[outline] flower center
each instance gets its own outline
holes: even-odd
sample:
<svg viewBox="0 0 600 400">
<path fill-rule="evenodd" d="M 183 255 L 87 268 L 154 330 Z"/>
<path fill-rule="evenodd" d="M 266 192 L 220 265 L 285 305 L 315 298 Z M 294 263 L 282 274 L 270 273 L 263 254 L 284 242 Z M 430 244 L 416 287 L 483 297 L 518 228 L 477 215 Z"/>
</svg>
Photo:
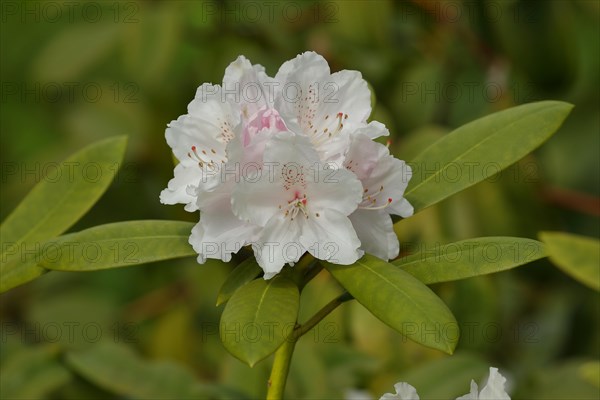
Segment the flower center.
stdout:
<svg viewBox="0 0 600 400">
<path fill-rule="evenodd" d="M 288 201 L 286 206 L 282 207 L 280 204 L 279 209 L 285 210 L 284 213 L 285 217 L 290 217 L 292 222 L 301 211 L 307 220 L 309 218 L 309 214 L 307 208 L 307 199 L 306 194 L 301 195 L 297 189 L 294 194 L 294 199 Z"/>
</svg>

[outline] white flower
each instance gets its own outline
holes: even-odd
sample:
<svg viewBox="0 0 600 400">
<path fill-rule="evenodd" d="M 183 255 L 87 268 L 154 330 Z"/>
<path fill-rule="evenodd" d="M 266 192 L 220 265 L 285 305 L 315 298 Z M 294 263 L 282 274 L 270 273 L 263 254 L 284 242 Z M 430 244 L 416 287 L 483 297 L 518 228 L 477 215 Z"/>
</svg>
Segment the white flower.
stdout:
<svg viewBox="0 0 600 400">
<path fill-rule="evenodd" d="M 379 400 L 420 400 L 415 388 L 412 386 L 404 382 L 400 382 L 396 384 L 395 383 L 394 387 L 396 391 L 396 394 L 387 393 L 382 396 Z"/>
<path fill-rule="evenodd" d="M 367 84 L 358 71 L 344 70 L 331 74 L 327 61 L 315 52 L 306 52 L 286 62 L 281 66 L 275 77 L 277 91 L 275 93 L 275 105 L 291 131 L 308 136 L 323 162 L 332 162 L 340 166 L 349 143 L 350 137 L 357 128 L 364 127 L 371 112 L 371 94 Z"/>
<path fill-rule="evenodd" d="M 264 269 L 266 278 L 272 277 L 287 263 L 295 263 L 307 251 L 316 258 L 346 265 L 354 262 L 364 254 L 359 250 L 360 242 L 347 216 L 355 210 L 362 197 L 362 186 L 353 174 L 343 169 L 330 169 L 319 161 L 318 155 L 306 137 L 288 132 L 280 132 L 268 141 L 264 155 L 264 168 L 255 175 L 246 177 L 234 188 L 232 199 L 233 212 L 241 219 L 262 227 L 254 249 L 258 263 Z"/>
<path fill-rule="evenodd" d="M 478 394 L 478 386 L 472 379 L 471 384 L 471 392 L 456 399 L 457 400 L 510 400 L 510 398 L 503 388 L 507 380 L 499 373 L 497 368 L 489 367 L 490 374 L 487 383 L 482 390 Z M 379 400 L 419 400 L 419 397 L 414 387 L 404 382 L 395 383 L 396 394 L 386 393 Z"/>
<path fill-rule="evenodd" d="M 261 65 L 252 65 L 245 57 L 241 56 L 227 67 L 223 80 L 223 86 L 208 84 L 204 84 L 199 87 L 193 100 L 188 106 L 188 114 L 182 116 L 168 125 L 165 136 L 168 143 L 179 162 L 174 171 L 174 177 L 168 184 L 167 189 L 163 190 L 160 197 L 162 204 L 186 204 L 185 211 L 195 211 L 199 208 L 196 203 L 196 188 L 200 185 L 209 189 L 220 183 L 216 171 L 220 171 L 222 164 L 227 162 L 226 144 L 234 138 L 234 130 L 240 122 L 246 125 L 262 109 L 266 109 L 270 104 L 265 96 L 262 96 L 263 83 L 269 81 Z M 251 91 L 259 92 L 260 96 Z"/>
<path fill-rule="evenodd" d="M 165 136 L 168 143 L 179 162 L 174 171 L 174 178 L 168 183 L 168 187 L 161 192 L 160 199 L 163 204 L 185 204 L 186 211 L 197 211 L 196 199 L 194 188 L 204 181 L 207 173 L 213 170 L 227 159 L 225 152 L 226 144 L 234 137 L 233 130 L 239 121 L 239 115 L 235 115 L 231 106 L 228 102 L 221 101 L 222 96 L 221 89 L 218 85 L 203 84 L 197 91 L 196 96 L 188 106 L 188 114 L 180 116 L 176 121 L 172 121 L 168 126 Z"/>
<path fill-rule="evenodd" d="M 350 148 L 345 158 L 344 165 L 348 170 L 353 171 L 363 185 L 363 199 L 357 210 L 350 216 L 351 220 L 361 242 L 361 248 L 366 252 L 385 260 L 396 258 L 399 252 L 399 241 L 393 229 L 393 225 L 390 213 L 406 218 L 413 214 L 413 208 L 403 196 L 407 185 L 412 175 L 410 167 L 403 161 L 393 157 L 386 146 L 373 141 L 362 132 L 370 129 L 364 127 L 353 137 Z"/>
<path fill-rule="evenodd" d="M 375 121 L 366 123 L 371 111 L 369 88 L 359 72 L 343 70 L 332 74 L 324 58 L 313 52 L 306 52 L 283 64 L 274 78 L 269 77 L 261 65 L 253 65 L 242 55 L 227 67 L 221 85 L 204 84 L 199 87 L 187 113 L 168 125 L 165 138 L 179 162 L 166 189 L 161 192 L 161 202 L 167 204 L 183 203 L 187 211 L 200 211 L 200 219 L 192 231 L 190 243 L 198 254 L 198 262 L 203 263 L 210 257 L 228 262 L 241 247 L 251 245 L 266 280 L 277 274 L 286 263 L 293 265 L 306 251 L 319 259 L 341 264 L 352 264 L 367 251 L 383 259 L 396 258 L 399 247 L 390 215 L 412 216 L 412 207 L 403 197 L 411 172 L 404 162 L 393 158 L 385 147 L 372 140 L 389 134 L 385 126 Z"/>
<path fill-rule="evenodd" d="M 499 373 L 497 368 L 490 367 L 489 372 L 489 377 L 487 383 L 478 394 L 478 386 L 472 379 L 471 384 L 470 393 L 460 397 L 456 400 L 510 400 L 509 396 L 506 392 L 504 388 L 506 381 L 506 379 Z"/>
</svg>

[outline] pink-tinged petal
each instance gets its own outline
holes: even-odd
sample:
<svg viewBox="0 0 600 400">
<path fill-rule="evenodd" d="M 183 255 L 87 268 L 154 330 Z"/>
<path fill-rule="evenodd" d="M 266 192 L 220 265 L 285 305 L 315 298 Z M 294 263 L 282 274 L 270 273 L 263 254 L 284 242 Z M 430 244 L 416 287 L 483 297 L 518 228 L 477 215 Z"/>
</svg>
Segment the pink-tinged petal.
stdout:
<svg viewBox="0 0 600 400">
<path fill-rule="evenodd" d="M 274 134 L 265 147 L 264 162 L 273 163 L 282 166 L 286 163 L 293 163 L 299 165 L 304 165 L 311 166 L 320 162 L 318 155 L 311 144 L 307 137 L 301 135 L 297 135 L 288 131 Z"/>
<path fill-rule="evenodd" d="M 260 233 L 259 238 L 252 245 L 257 262 L 265 272 L 264 279 L 270 279 L 280 271 L 286 263 L 296 263 L 305 251 L 299 241 L 300 231 L 297 223 L 279 213 L 272 216 Z"/>
<path fill-rule="evenodd" d="M 399 241 L 393 229 L 393 225 L 391 217 L 383 210 L 377 210 L 373 211 L 367 210 L 358 210 L 349 216 L 349 217 L 361 243 L 361 249 L 368 253 L 384 260 L 394 259 L 399 253 Z"/>
<path fill-rule="evenodd" d="M 354 263 L 364 254 L 359 248 L 361 244 L 356 234 L 348 217 L 337 211 L 332 209 L 319 211 L 318 215 L 311 215 L 307 218 L 300 218 L 301 233 L 300 242 L 315 258 L 328 261 L 332 263 L 346 265 Z"/>
<path fill-rule="evenodd" d="M 375 142 L 370 138 L 363 134 L 357 134 L 352 136 L 350 147 L 346 154 L 343 166 L 347 169 L 351 171 L 362 181 L 366 180 L 371 175 L 377 164 L 382 158 L 389 155 L 389 151 L 387 147 L 379 143 Z"/>
</svg>

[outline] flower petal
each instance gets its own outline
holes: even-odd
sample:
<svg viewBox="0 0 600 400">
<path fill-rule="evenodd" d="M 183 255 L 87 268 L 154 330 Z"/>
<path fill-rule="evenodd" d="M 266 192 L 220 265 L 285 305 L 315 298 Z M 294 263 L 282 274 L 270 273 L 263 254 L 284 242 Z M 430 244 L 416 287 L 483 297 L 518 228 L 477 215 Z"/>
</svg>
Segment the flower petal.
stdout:
<svg viewBox="0 0 600 400">
<path fill-rule="evenodd" d="M 366 126 L 360 127 L 354 131 L 353 130 L 352 136 L 360 135 L 364 135 L 371 139 L 374 139 L 385 136 L 389 136 L 389 131 L 385 125 L 377 121 L 370 121 Z"/>
<path fill-rule="evenodd" d="M 509 395 L 505 392 L 504 386 L 506 382 L 506 378 L 505 378 L 499 373 L 497 368 L 490 367 L 489 372 L 489 377 L 487 383 L 481 391 L 479 395 L 479 400 L 510 400 Z"/>
<path fill-rule="evenodd" d="M 387 260 L 396 258 L 399 253 L 399 241 L 394 231 L 391 217 L 383 210 L 359 210 L 352 213 L 349 217 L 361 243 L 361 249 L 370 254 L 387 261 Z"/>
<path fill-rule="evenodd" d="M 361 244 L 348 217 L 333 209 L 328 209 L 320 211 L 318 217 L 300 218 L 301 224 L 301 231 L 300 242 L 315 258 L 328 261 L 337 264 L 348 265 L 357 261 L 365 253 L 358 249 Z"/>
<path fill-rule="evenodd" d="M 334 209 L 346 216 L 355 211 L 358 205 L 362 200 L 363 189 L 361 184 L 354 174 L 344 169 L 333 169 L 319 163 L 314 165 L 310 172 L 312 181 L 309 181 L 306 192 L 308 199 L 310 209 L 315 210 Z"/>
<path fill-rule="evenodd" d="M 240 218 L 261 226 L 265 225 L 272 216 L 277 213 L 284 213 L 283 209 L 294 197 L 296 182 L 289 184 L 290 175 L 299 182 L 313 179 L 312 175 L 309 170 L 310 166 L 318 163 L 318 156 L 311 146 L 307 138 L 287 132 L 282 132 L 275 135 L 267 142 L 263 158 L 264 164 L 261 170 L 251 174 L 241 174 L 241 179 L 234 189 L 232 197 L 232 207 L 235 214 Z"/>
<path fill-rule="evenodd" d="M 404 382 L 399 382 L 394 385 L 396 392 L 395 394 L 387 393 L 382 396 L 379 400 L 420 400 L 415 388 L 409 384 Z"/>
<path fill-rule="evenodd" d="M 367 119 L 371 112 L 371 95 L 366 82 L 358 71 L 344 70 L 331 74 L 326 61 L 315 53 L 307 52 L 284 64 L 274 79 L 282 89 L 275 101 L 275 106 L 284 119 L 289 129 L 296 133 L 301 133 L 309 137 L 323 161 L 338 161 L 349 145 L 349 133 L 358 128 L 366 125 Z"/>
<path fill-rule="evenodd" d="M 270 279 L 280 271 L 286 263 L 296 263 L 305 251 L 304 247 L 300 244 L 298 240 L 300 233 L 299 227 L 297 223 L 285 217 L 280 213 L 273 215 L 261 232 L 258 239 L 252 245 L 257 262 L 265 272 L 264 279 Z"/>
<path fill-rule="evenodd" d="M 223 89 L 224 97 L 227 101 L 236 106 L 245 118 L 249 118 L 261 109 L 271 106 L 274 100 L 274 95 L 264 88 L 264 82 L 273 82 L 272 78 L 268 77 L 263 66 L 258 64 L 253 65 L 243 56 L 241 55 L 226 68 L 223 80 Z"/>
<path fill-rule="evenodd" d="M 457 398 L 456 400 L 478 400 L 479 398 L 478 390 L 478 386 L 473 379 L 472 381 L 471 379 L 470 389 L 470 393 L 464 395 Z"/>
<path fill-rule="evenodd" d="M 197 259 L 200 264 L 204 263 L 207 258 L 220 259 L 226 262 L 230 261 L 233 253 L 237 253 L 242 247 L 250 242 L 257 232 L 257 227 L 243 222 L 233 215 L 230 210 L 222 210 L 218 212 L 206 212 L 201 214 L 199 223 L 193 227 L 189 242 L 197 253 L 199 254 Z"/>
<path fill-rule="evenodd" d="M 196 204 L 196 197 L 192 195 L 187 190 L 196 186 L 202 177 L 201 171 L 193 166 L 186 165 L 182 162 L 175 167 L 174 172 L 174 177 L 168 182 L 168 186 L 160 194 L 160 202 L 163 204 L 167 204 L 171 205 L 176 204 L 186 204 L 185 210 L 191 212 L 196 211 L 198 208 Z"/>
<path fill-rule="evenodd" d="M 402 400 L 420 400 L 415 388 L 407 383 L 405 382 L 401 382 L 394 385 L 395 390 Z"/>
</svg>

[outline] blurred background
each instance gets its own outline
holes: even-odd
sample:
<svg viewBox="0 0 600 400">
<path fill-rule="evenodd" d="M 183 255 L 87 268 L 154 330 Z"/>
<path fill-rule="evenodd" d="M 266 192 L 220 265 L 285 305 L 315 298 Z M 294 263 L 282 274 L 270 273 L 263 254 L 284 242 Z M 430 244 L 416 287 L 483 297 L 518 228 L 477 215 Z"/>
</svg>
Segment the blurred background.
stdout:
<svg viewBox="0 0 600 400">
<path fill-rule="evenodd" d="M 184 212 L 181 206 L 161 206 L 157 197 L 172 175 L 173 162 L 163 134 L 167 123 L 183 114 L 201 82 L 221 82 L 225 67 L 241 53 L 274 75 L 281 63 L 308 49 L 326 57 L 333 71 L 348 69 L 359 70 L 372 87 L 375 106 L 372 118 L 388 125 L 395 155 L 408 161 L 428 144 L 466 122 L 515 105 L 543 99 L 564 100 L 576 105 L 563 127 L 536 152 L 504 172 L 397 225 L 404 251 L 486 235 L 536 237 L 540 230 L 565 231 L 593 237 L 599 237 L 600 147 L 600 3 L 595 0 L 564 1 L 468 0 L 428 1 L 132 1 L 100 2 L 1 1 L 1 133 L 2 183 L 0 216 L 3 220 L 43 175 L 45 163 L 58 162 L 91 142 L 121 133 L 129 136 L 128 152 L 118 177 L 100 201 L 71 231 L 115 221 L 139 219 L 197 220 L 198 215 Z M 0 367 L 3 398 L 117 398 L 184 397 L 188 388 L 199 397 L 254 398 L 264 396 L 272 356 L 251 369 L 229 355 L 218 340 L 218 321 L 223 307 L 215 307 L 217 290 L 234 266 L 213 261 L 199 267 L 192 258 L 108 271 L 88 273 L 51 273 L 0 296 Z M 452 398 L 468 392 L 470 379 L 482 380 L 489 366 L 499 367 L 509 381 L 513 398 L 599 398 L 600 304 L 598 293 L 571 279 L 545 259 L 504 273 L 432 286 L 453 311 L 463 330 L 456 354 L 450 357 L 403 339 L 354 302 L 344 304 L 298 343 L 287 388 L 288 398 L 343 398 L 349 390 L 362 390 L 377 398 L 402 379 L 416 387 L 422 398 Z M 303 321 L 342 290 L 324 272 L 305 289 L 299 318 Z"/>
</svg>

